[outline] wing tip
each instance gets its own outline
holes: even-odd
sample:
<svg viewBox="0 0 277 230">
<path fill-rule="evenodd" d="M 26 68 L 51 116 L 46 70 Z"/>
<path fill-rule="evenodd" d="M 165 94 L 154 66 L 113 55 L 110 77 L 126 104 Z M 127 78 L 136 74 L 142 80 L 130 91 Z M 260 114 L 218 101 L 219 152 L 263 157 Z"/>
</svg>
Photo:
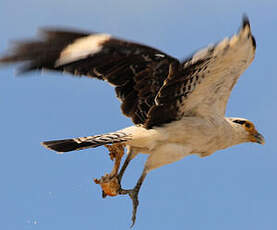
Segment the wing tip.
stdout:
<svg viewBox="0 0 277 230">
<path fill-rule="evenodd" d="M 12 62 L 17 62 L 18 61 L 16 57 L 12 55 L 8 56 L 10 55 L 2 55 L 4 56 L 0 57 L 0 65 L 8 64 Z"/>
<path fill-rule="evenodd" d="M 251 33 L 251 30 L 250 21 L 246 13 L 244 13 L 242 17 L 242 30 L 246 30 L 244 29 L 249 28 L 249 33 L 251 37 L 252 41 L 252 44 L 254 48 L 255 51 L 256 47 L 256 41 L 254 37 Z"/>
<path fill-rule="evenodd" d="M 242 17 L 242 26 L 243 30 L 245 27 L 249 27 L 250 29 L 250 22 L 248 17 L 247 14 L 244 13 Z"/>
</svg>

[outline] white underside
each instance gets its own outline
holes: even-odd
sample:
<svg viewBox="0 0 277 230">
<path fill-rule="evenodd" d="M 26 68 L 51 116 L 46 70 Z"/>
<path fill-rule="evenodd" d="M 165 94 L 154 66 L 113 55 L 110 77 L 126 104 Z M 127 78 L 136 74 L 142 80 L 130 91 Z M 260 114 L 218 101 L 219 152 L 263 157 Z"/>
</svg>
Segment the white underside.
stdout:
<svg viewBox="0 0 277 230">
<path fill-rule="evenodd" d="M 197 154 L 202 157 L 208 156 L 216 151 L 239 143 L 239 141 L 233 138 L 233 127 L 227 119 L 217 119 L 209 120 L 196 117 L 186 117 L 179 121 L 172 122 L 164 126 L 151 129 L 146 129 L 141 126 L 132 126 L 122 130 L 121 131 L 132 135 L 132 140 L 127 142 L 127 147 L 137 154 L 142 153 L 150 154 L 147 160 L 145 167 L 148 171 L 176 161 L 180 160 L 186 156 L 193 154 Z"/>
</svg>

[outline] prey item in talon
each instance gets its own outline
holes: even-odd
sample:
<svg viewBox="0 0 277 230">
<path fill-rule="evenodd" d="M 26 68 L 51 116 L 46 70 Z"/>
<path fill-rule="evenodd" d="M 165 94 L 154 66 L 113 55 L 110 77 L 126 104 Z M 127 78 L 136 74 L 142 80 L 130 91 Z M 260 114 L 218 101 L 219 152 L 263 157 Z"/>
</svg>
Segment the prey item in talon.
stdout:
<svg viewBox="0 0 277 230">
<path fill-rule="evenodd" d="M 106 176 L 101 177 L 101 179 L 100 180 L 96 179 L 94 179 L 94 181 L 96 184 L 100 184 L 101 187 L 105 195 L 114 196 L 118 195 L 118 190 L 119 192 L 120 186 L 117 177 L 112 177 L 108 174 L 104 175 Z"/>
<path fill-rule="evenodd" d="M 110 145 L 105 145 L 105 146 L 109 151 L 110 152 L 109 154 L 112 161 L 115 161 L 114 166 L 110 174 L 112 176 L 117 175 L 118 171 L 120 166 L 121 160 L 124 154 L 124 146 L 121 144 L 114 144 Z"/>
<path fill-rule="evenodd" d="M 106 148 L 108 148 L 110 157 L 114 162 L 114 166 L 110 174 L 106 174 L 105 176 L 102 176 L 100 180 L 96 179 L 94 179 L 95 184 L 100 184 L 101 187 L 103 191 L 103 199 L 107 195 L 111 196 L 115 196 L 119 194 L 120 185 L 119 181 L 117 177 L 119 166 L 120 168 L 121 159 L 124 154 L 124 146 L 121 144 L 115 144 L 111 145 L 105 145 Z"/>
</svg>

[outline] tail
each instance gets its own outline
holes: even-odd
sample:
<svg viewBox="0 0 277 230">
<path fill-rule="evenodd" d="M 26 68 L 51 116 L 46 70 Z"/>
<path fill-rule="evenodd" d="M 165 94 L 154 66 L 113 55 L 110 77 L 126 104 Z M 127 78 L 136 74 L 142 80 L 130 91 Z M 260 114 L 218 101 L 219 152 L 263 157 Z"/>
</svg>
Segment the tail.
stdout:
<svg viewBox="0 0 277 230">
<path fill-rule="evenodd" d="M 58 140 L 42 142 L 41 144 L 48 149 L 53 150 L 60 153 L 90 148 L 94 148 L 102 145 L 109 144 L 118 143 L 122 143 L 127 141 L 131 139 L 131 138 L 130 134 L 128 134 L 121 132 L 114 132 L 116 133 L 111 133 L 93 136 L 83 137 L 70 139 Z"/>
</svg>

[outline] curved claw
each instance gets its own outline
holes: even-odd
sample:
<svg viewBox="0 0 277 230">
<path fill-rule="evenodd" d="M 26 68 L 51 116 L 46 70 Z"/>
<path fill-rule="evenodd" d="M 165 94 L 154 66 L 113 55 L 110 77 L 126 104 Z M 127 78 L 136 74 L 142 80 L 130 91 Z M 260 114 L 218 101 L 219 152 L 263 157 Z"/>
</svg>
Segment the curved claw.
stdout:
<svg viewBox="0 0 277 230">
<path fill-rule="evenodd" d="M 132 223 L 130 227 L 132 228 L 134 226 L 136 219 L 137 208 L 139 204 L 138 195 L 138 190 L 130 190 L 128 194 L 132 200 L 133 205 L 132 218 Z"/>
<path fill-rule="evenodd" d="M 133 207 L 132 216 L 132 225 L 129 227 L 133 227 L 135 223 L 136 219 L 137 208 L 139 204 L 138 195 L 139 192 L 142 184 L 147 174 L 147 172 L 145 169 L 137 182 L 136 186 L 131 190 L 127 190 L 123 189 L 120 187 L 118 191 L 118 194 L 124 195 L 128 194 L 129 196 L 132 200 Z"/>
<path fill-rule="evenodd" d="M 107 195 L 102 189 L 102 197 L 104 200 L 107 196 Z"/>
<path fill-rule="evenodd" d="M 120 189 L 119 192 L 120 195 L 124 195 L 128 194 L 132 201 L 133 208 L 132 213 L 132 223 L 130 227 L 132 228 L 134 226 L 136 219 L 137 208 L 139 204 L 138 195 L 139 190 L 135 188 L 131 190 Z"/>
</svg>

